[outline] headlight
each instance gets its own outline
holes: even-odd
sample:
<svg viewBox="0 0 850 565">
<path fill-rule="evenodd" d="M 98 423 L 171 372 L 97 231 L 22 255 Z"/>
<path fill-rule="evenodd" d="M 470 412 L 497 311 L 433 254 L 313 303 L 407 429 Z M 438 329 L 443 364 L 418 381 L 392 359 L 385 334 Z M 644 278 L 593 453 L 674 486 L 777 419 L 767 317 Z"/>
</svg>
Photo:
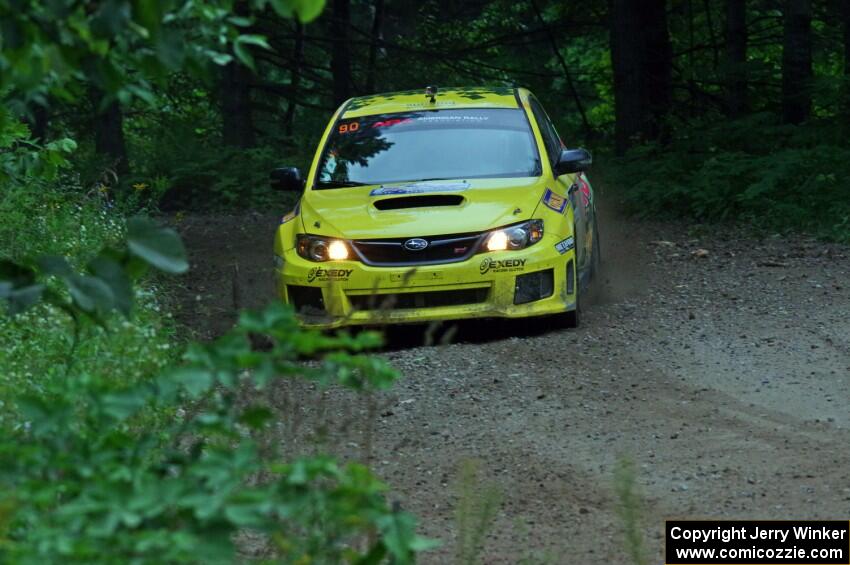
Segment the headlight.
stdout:
<svg viewBox="0 0 850 565">
<path fill-rule="evenodd" d="M 299 234 L 297 238 L 296 248 L 299 255 L 306 259 L 317 262 L 347 260 L 350 256 L 349 248 L 347 243 L 341 240 L 309 235 Z"/>
<path fill-rule="evenodd" d="M 520 224 L 510 226 L 491 232 L 487 237 L 485 241 L 485 247 L 487 251 L 517 250 L 526 248 L 539 241 L 543 236 L 543 220 L 531 220 Z"/>
</svg>

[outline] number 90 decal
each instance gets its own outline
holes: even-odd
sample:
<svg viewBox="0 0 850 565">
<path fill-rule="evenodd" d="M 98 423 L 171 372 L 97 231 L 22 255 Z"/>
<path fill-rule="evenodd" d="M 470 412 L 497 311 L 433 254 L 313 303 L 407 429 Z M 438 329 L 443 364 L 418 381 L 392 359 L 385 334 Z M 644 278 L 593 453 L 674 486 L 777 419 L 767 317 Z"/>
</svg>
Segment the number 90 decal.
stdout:
<svg viewBox="0 0 850 565">
<path fill-rule="evenodd" d="M 358 131 L 360 126 L 359 122 L 353 122 L 346 124 L 340 124 L 338 130 L 340 134 L 351 133 Z"/>
</svg>

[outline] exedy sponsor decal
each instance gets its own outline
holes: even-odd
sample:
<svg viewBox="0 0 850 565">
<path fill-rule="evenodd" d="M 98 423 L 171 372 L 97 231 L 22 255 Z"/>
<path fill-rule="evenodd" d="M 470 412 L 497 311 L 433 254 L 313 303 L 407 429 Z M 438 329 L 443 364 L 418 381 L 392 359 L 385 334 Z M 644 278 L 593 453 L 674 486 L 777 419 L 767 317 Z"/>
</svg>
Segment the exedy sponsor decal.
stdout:
<svg viewBox="0 0 850 565">
<path fill-rule="evenodd" d="M 543 204 L 559 213 L 563 213 L 566 207 L 567 199 L 554 193 L 552 190 L 547 188 L 542 198 Z"/>
<path fill-rule="evenodd" d="M 352 273 L 354 269 L 328 269 L 320 267 L 313 267 L 308 273 L 307 280 L 308 282 L 321 281 L 347 281 Z"/>
<path fill-rule="evenodd" d="M 574 247 L 574 238 L 571 236 L 555 244 L 555 249 L 562 255 Z"/>
<path fill-rule="evenodd" d="M 480 265 L 480 272 L 482 275 L 490 272 L 500 272 L 523 271 L 527 259 L 511 259 L 497 260 L 489 258 L 484 258 Z"/>
</svg>

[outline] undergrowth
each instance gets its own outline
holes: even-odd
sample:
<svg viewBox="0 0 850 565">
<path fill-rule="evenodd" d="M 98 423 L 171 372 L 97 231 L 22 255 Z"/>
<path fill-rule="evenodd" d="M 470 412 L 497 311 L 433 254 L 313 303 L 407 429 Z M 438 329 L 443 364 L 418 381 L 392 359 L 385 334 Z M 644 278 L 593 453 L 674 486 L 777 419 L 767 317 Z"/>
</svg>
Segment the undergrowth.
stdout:
<svg viewBox="0 0 850 565">
<path fill-rule="evenodd" d="M 846 142 L 844 126 L 839 119 L 828 123 L 814 122 L 801 126 L 779 124 L 771 114 L 762 113 L 737 121 L 714 121 L 681 128 L 667 145 L 647 144 L 635 148 L 624 158 L 614 161 L 606 172 L 622 197 L 629 211 L 643 217 L 684 218 L 707 222 L 736 222 L 777 233 L 805 232 L 824 239 L 850 243 L 850 190 L 846 179 L 850 178 L 850 146 Z"/>
<path fill-rule="evenodd" d="M 115 319 L 108 331 L 100 327 L 87 327 L 74 339 L 72 319 L 52 305 L 40 304 L 16 317 L 0 316 L 0 400 L 5 404 L 11 393 L 44 394 L 58 382 L 65 379 L 71 365 L 75 371 L 119 385 L 142 380 L 156 374 L 175 359 L 174 326 L 170 314 L 164 311 L 160 289 L 153 278 L 147 278 L 135 290 L 134 316 L 130 319 Z M 73 265 L 79 266 L 92 258 L 100 248 L 114 244 L 122 238 L 125 230 L 125 219 L 96 189 L 86 192 L 69 177 L 55 181 L 42 183 L 35 191 L 32 186 L 9 186 L 0 196 L 0 258 L 17 261 L 42 256 L 67 256 Z"/>
</svg>

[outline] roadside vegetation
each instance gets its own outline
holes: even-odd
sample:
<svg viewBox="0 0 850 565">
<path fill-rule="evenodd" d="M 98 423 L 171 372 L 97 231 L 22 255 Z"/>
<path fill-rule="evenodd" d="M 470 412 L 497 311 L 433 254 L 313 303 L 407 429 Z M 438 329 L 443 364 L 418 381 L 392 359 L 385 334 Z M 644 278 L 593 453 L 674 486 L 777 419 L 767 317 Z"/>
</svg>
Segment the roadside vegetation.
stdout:
<svg viewBox="0 0 850 565">
<path fill-rule="evenodd" d="M 261 312 L 243 313 L 233 330 L 213 343 L 182 346 L 163 301 L 164 277 L 183 274 L 189 266 L 179 235 L 140 214 L 156 210 L 159 182 L 123 178 L 127 163 L 88 169 L 71 163 L 78 144 L 69 136 L 50 141 L 35 135 L 20 108 L 57 96 L 67 103 L 86 89 L 99 90 L 106 103 L 155 97 L 147 81 L 177 65 L 225 63 L 234 57 L 213 48 L 233 49 L 244 65 L 252 63 L 242 44 L 264 44 L 261 38 L 240 32 L 247 24 L 222 6 L 185 3 L 163 13 L 161 3 L 117 3 L 90 14 L 73 4 L 31 5 L 32 13 L 13 13 L 14 5 L 0 3 L 4 25 L 2 86 L 9 94 L 0 114 L 0 296 L 5 314 L 0 327 L 0 561 L 6 563 L 50 562 L 231 563 L 246 550 L 239 540 L 254 533 L 261 541 L 260 555 L 268 562 L 409 562 L 434 543 L 417 536 L 414 516 L 392 507 L 383 496 L 386 488 L 363 464 L 340 463 L 323 454 L 283 455 L 283 444 L 267 440 L 273 415 L 261 392 L 282 379 L 303 379 L 323 388 L 334 385 L 368 393 L 388 387 L 399 375 L 382 361 L 363 353 L 381 343 L 376 334 L 331 337 L 299 329 L 291 311 L 276 303 Z M 273 8 L 281 16 L 314 17 L 321 5 L 278 3 Z M 198 28 L 213 35 L 192 38 L 191 53 L 176 53 Z M 307 357 L 320 361 L 309 368 L 300 361 Z M 252 346 L 262 337 L 263 349 Z"/>
<path fill-rule="evenodd" d="M 282 378 L 353 389 L 367 395 L 390 387 L 399 375 L 369 351 L 381 344 L 377 334 L 331 337 L 298 330 L 290 312 L 274 304 L 262 312 L 243 313 L 233 331 L 213 343 L 188 344 L 169 309 L 169 291 L 188 267 L 180 239 L 162 224 L 190 213 L 239 210 L 288 211 L 296 196 L 271 192 L 267 172 L 282 164 L 307 167 L 330 112 L 353 94 L 454 85 L 524 85 L 539 95 L 569 145 L 594 148 L 609 189 L 636 215 L 713 223 L 738 222 L 771 233 L 803 233 L 850 243 L 850 9 L 837 3 L 797 0 L 713 3 L 492 1 L 454 3 L 332 0 L 181 1 L 112 0 L 91 6 L 69 1 L 45 3 L 0 1 L 0 299 L 0 545 L 1 562 L 232 562 L 243 548 L 242 537 L 256 533 L 262 540 L 259 558 L 288 562 L 407 563 L 434 544 L 418 535 L 415 518 L 389 504 L 384 486 L 366 466 L 310 453 L 298 458 L 267 441 L 276 413 L 257 399 Z M 477 562 L 500 499 L 471 463 L 459 468 L 457 563 Z M 627 549 L 634 563 L 643 563 L 633 469 L 625 465 L 614 487 L 622 500 Z"/>
</svg>

